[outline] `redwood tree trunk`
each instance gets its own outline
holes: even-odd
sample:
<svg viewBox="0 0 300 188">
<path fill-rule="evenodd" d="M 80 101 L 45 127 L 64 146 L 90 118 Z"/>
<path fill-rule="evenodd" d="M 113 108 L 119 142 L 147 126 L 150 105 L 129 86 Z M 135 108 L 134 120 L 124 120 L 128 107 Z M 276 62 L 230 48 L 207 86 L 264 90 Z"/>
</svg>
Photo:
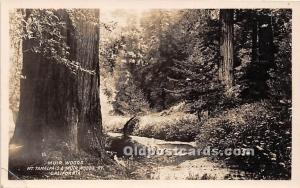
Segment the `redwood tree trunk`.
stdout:
<svg viewBox="0 0 300 188">
<path fill-rule="evenodd" d="M 227 89 L 232 87 L 234 78 L 233 77 L 233 10 L 231 9 L 221 9 L 220 12 L 221 31 L 220 46 L 220 52 L 221 58 L 219 70 L 219 78 L 221 82 L 225 85 Z"/>
<path fill-rule="evenodd" d="M 44 156 L 51 157 L 51 155 L 64 158 L 69 154 L 73 154 L 79 152 L 84 152 L 95 155 L 100 159 L 106 158 L 102 133 L 102 129 L 100 105 L 100 100 L 99 51 L 99 29 L 97 24 L 89 22 L 90 20 L 80 14 L 76 16 L 77 12 L 74 13 L 75 16 L 71 19 L 65 10 L 57 10 L 56 14 L 67 23 L 66 28 L 63 32 L 66 41 L 70 48 L 70 60 L 78 62 L 83 69 L 93 71 L 93 73 L 77 70 L 75 75 L 66 65 L 55 63 L 39 54 L 25 49 L 29 49 L 34 45 L 32 39 L 23 40 L 23 68 L 22 72 L 20 104 L 19 115 L 17 119 L 15 132 L 10 144 L 21 146 L 21 150 L 17 155 L 10 151 L 10 158 L 14 164 L 19 163 L 23 165 L 38 161 Z M 98 22 L 99 20 L 99 10 L 84 10 Z M 29 10 L 26 15 L 30 14 Z"/>
</svg>

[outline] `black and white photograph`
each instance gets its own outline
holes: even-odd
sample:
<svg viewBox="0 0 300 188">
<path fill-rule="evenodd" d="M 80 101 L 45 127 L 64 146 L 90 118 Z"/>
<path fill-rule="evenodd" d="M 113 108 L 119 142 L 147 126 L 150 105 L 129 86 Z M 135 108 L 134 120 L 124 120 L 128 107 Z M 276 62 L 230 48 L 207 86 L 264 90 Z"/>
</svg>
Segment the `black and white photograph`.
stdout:
<svg viewBox="0 0 300 188">
<path fill-rule="evenodd" d="M 6 172 L 8 180 L 209 180 L 292 180 L 292 70 L 292 17 L 294 8 L 140 8 L 61 8 L 14 8 L 8 10 L 8 25 L 9 35 L 7 49 L 9 60 L 6 67 L 8 84 L 8 108 L 5 112 L 6 123 L 1 125 L 6 127 L 8 140 L 8 165 Z"/>
</svg>

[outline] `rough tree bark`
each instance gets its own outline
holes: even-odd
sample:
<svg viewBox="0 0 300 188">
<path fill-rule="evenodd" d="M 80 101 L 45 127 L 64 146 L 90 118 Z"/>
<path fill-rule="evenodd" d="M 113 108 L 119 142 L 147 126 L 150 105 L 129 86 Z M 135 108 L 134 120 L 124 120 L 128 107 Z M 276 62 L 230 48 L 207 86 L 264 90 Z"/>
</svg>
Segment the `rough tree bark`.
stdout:
<svg viewBox="0 0 300 188">
<path fill-rule="evenodd" d="M 82 152 L 88 153 L 96 156 L 100 159 L 106 158 L 102 133 L 102 129 L 100 105 L 100 100 L 99 51 L 99 29 L 97 24 L 93 23 L 81 16 L 75 16 L 77 19 L 70 19 L 69 14 L 64 10 L 57 10 L 57 15 L 67 23 L 66 28 L 63 32 L 66 41 L 70 48 L 70 57 L 72 61 L 79 62 L 81 67 L 88 70 L 94 71 L 94 74 L 78 70 L 75 75 L 67 66 L 53 62 L 39 54 L 25 49 L 30 49 L 33 44 L 33 40 L 29 39 L 23 41 L 23 68 L 22 72 L 20 104 L 19 113 L 16 124 L 15 132 L 10 144 L 18 145 L 22 148 L 18 154 L 10 153 L 11 164 L 30 164 L 41 160 L 44 153 L 47 156 L 51 156 L 52 152 L 59 152 L 64 158 L 66 154 Z M 99 10 L 89 10 L 87 11 L 94 19 L 99 21 Z M 26 14 L 30 14 L 29 9 Z"/>
<path fill-rule="evenodd" d="M 220 12 L 221 33 L 220 42 L 220 51 L 221 59 L 219 69 L 219 78 L 221 82 L 225 85 L 227 89 L 232 87 L 233 85 L 234 78 L 233 77 L 233 10 L 231 9 L 221 9 Z"/>
</svg>

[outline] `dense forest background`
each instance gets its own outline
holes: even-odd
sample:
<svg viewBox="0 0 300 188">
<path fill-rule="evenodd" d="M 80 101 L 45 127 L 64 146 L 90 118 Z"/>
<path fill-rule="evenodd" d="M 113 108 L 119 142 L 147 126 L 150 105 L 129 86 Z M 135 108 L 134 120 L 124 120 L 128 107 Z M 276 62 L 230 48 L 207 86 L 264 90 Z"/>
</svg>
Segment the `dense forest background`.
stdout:
<svg viewBox="0 0 300 188">
<path fill-rule="evenodd" d="M 112 113 L 122 115 L 133 115 L 139 113 L 145 113 L 149 111 L 158 112 L 169 108 L 175 104 L 184 101 L 190 108 L 191 112 L 202 110 L 212 111 L 236 105 L 241 101 L 245 103 L 261 99 L 269 99 L 275 103 L 282 102 L 286 105 L 291 99 L 291 10 L 253 10 L 241 9 L 235 10 L 233 19 L 234 25 L 234 60 L 233 71 L 235 84 L 230 90 L 225 91 L 223 85 L 219 83 L 218 70 L 218 65 L 220 61 L 220 49 L 219 45 L 221 33 L 219 21 L 219 10 L 152 10 L 141 13 L 128 11 L 117 11 L 109 13 L 116 18 L 111 18 L 109 30 L 102 30 L 102 37 L 101 60 L 102 65 L 101 74 L 104 80 L 105 91 L 114 107 Z"/>
</svg>

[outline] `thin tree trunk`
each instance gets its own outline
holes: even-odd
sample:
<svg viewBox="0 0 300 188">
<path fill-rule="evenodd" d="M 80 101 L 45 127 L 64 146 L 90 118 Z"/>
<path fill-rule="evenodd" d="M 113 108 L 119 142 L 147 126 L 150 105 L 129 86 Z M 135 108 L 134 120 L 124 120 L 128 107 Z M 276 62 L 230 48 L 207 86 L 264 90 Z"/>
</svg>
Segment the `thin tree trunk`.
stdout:
<svg viewBox="0 0 300 188">
<path fill-rule="evenodd" d="M 271 16 L 267 15 L 260 15 L 259 18 L 258 22 L 259 26 L 258 36 L 260 37 L 258 38 L 259 44 L 259 52 L 260 56 L 259 58 L 261 63 L 268 66 L 269 65 L 273 64 L 274 60 L 274 53 L 273 34 L 272 23 L 271 18 L 272 20 Z"/>
<path fill-rule="evenodd" d="M 221 9 L 220 12 L 221 32 L 220 46 L 220 50 L 221 60 L 219 70 L 219 78 L 224 85 L 225 85 L 227 89 L 232 87 L 233 85 L 234 78 L 233 77 L 233 10 L 231 9 Z"/>
<path fill-rule="evenodd" d="M 255 12 L 251 15 L 253 16 L 252 25 L 252 60 L 253 62 L 257 62 L 258 60 L 258 23 L 256 14 Z"/>
<path fill-rule="evenodd" d="M 252 44 L 252 63 L 250 68 L 248 71 L 248 76 L 250 80 L 249 87 L 249 93 L 251 97 L 256 99 L 263 98 L 267 97 L 268 88 L 267 81 L 269 78 L 268 71 L 274 64 L 274 54 L 273 33 L 271 19 L 271 17 L 267 15 L 258 15 L 254 11 L 253 16 L 253 21 Z"/>
</svg>

